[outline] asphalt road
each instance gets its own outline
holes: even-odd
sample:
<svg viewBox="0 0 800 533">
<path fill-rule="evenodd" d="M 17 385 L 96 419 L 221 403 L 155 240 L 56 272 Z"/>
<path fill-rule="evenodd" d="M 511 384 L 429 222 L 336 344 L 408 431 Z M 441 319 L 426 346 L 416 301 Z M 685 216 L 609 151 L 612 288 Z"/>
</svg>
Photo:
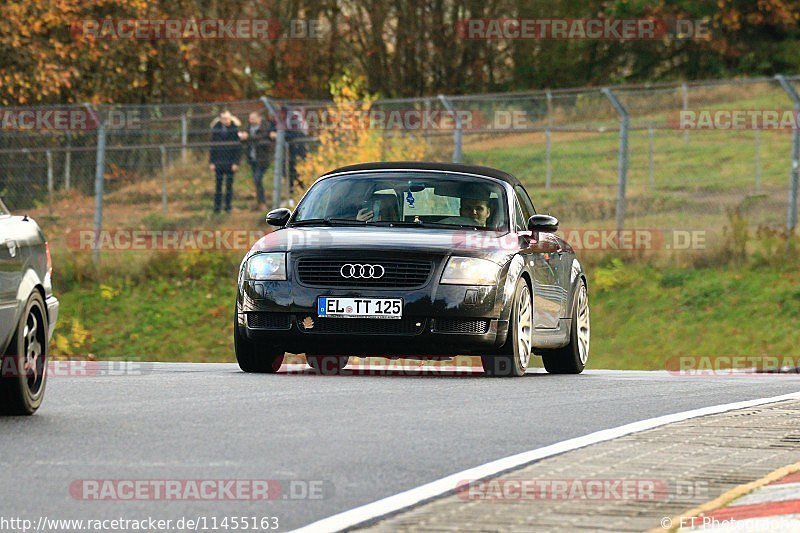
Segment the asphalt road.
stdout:
<svg viewBox="0 0 800 533">
<path fill-rule="evenodd" d="M 281 530 L 291 529 L 492 460 L 630 422 L 701 407 L 800 391 L 800 376 L 773 375 L 753 377 L 682 377 L 663 372 L 588 371 L 581 376 L 557 376 L 533 372 L 520 379 L 493 379 L 460 375 L 432 377 L 396 371 L 385 375 L 318 376 L 303 372 L 274 375 L 248 375 L 229 364 L 145 364 L 125 370 L 127 375 L 51 376 L 43 408 L 32 418 L 0 418 L 0 517 L 64 519 L 139 518 L 171 519 L 209 517 L 278 517 Z M 241 479 L 278 480 L 293 480 L 296 499 L 197 501 L 151 500 L 130 501 L 81 499 L 86 493 L 71 494 L 70 486 L 88 486 L 79 480 L 237 480 Z M 302 499 L 304 486 L 324 496 L 320 499 Z"/>
</svg>

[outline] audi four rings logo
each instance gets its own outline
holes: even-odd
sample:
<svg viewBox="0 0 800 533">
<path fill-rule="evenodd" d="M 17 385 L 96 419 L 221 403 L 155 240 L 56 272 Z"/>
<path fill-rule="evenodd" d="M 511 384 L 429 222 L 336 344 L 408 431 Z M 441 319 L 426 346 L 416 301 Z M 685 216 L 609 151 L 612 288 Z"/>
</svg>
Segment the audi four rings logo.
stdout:
<svg viewBox="0 0 800 533">
<path fill-rule="evenodd" d="M 385 274 L 385 270 L 382 265 L 358 264 L 348 264 L 343 265 L 340 269 L 340 275 L 345 278 L 359 279 L 379 279 Z"/>
</svg>

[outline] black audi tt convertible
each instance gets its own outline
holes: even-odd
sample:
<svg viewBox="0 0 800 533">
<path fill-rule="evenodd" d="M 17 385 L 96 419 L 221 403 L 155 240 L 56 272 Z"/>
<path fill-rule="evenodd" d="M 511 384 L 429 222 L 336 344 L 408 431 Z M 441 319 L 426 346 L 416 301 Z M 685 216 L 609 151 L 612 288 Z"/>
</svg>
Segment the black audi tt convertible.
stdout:
<svg viewBox="0 0 800 533">
<path fill-rule="evenodd" d="M 545 369 L 552 373 L 581 373 L 589 354 L 590 326 L 586 275 L 571 246 L 555 234 L 559 220 L 549 215 L 537 214 L 530 196 L 514 176 L 488 167 L 441 163 L 399 162 L 359 164 L 340 168 L 321 176 L 308 190 L 293 212 L 279 208 L 268 213 L 266 222 L 279 228 L 260 239 L 245 256 L 239 271 L 234 327 L 235 352 L 240 366 L 245 372 L 277 372 L 286 352 L 305 353 L 312 368 L 328 375 L 344 369 L 350 355 L 421 359 L 443 359 L 459 354 L 480 355 L 486 376 L 523 376 L 533 354 L 542 356 Z"/>
</svg>

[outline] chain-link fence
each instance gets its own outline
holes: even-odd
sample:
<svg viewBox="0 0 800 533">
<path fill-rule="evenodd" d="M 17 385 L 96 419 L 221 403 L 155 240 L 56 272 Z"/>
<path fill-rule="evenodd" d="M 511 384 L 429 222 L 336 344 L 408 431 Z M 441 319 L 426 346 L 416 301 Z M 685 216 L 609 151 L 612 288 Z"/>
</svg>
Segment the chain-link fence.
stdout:
<svg viewBox="0 0 800 533">
<path fill-rule="evenodd" d="M 797 223 L 799 76 L 767 78 L 402 99 L 378 100 L 367 105 L 369 128 L 384 136 L 405 136 L 425 145 L 426 159 L 481 164 L 504 169 L 518 176 L 527 186 L 539 211 L 550 211 L 572 226 L 611 228 L 695 228 L 721 232 L 733 212 L 754 224 L 794 229 Z M 315 176 L 297 176 L 297 164 L 317 151 L 321 131 L 343 122 L 330 120 L 332 102 L 264 99 L 248 101 L 176 105 L 120 105 L 4 108 L 0 133 L 0 194 L 13 211 L 34 209 L 57 216 L 80 214 L 98 230 L 110 216 L 114 224 L 160 224 L 181 216 L 186 224 L 208 218 L 214 193 L 214 173 L 209 167 L 209 151 L 215 146 L 235 147 L 240 141 L 211 143 L 211 126 L 223 109 L 228 109 L 246 132 L 250 113 L 256 111 L 271 123 L 272 135 L 262 141 L 270 155 L 264 179 L 268 206 L 291 205 L 295 180 L 308 184 Z M 256 197 L 246 153 L 234 183 L 234 210 L 254 210 Z"/>
</svg>

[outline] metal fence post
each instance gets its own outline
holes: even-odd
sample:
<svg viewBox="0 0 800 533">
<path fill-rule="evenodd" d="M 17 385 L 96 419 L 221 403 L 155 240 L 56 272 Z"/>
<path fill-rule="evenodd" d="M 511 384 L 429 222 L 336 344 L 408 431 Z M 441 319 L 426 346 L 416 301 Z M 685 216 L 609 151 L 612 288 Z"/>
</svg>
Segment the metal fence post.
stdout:
<svg viewBox="0 0 800 533">
<path fill-rule="evenodd" d="M 625 206 L 625 194 L 627 178 L 628 158 L 628 139 L 629 113 L 611 90 L 607 88 L 603 88 L 602 93 L 608 98 L 612 105 L 620 116 L 620 121 L 619 136 L 620 134 L 618 161 L 618 188 L 616 200 L 616 228 L 618 232 L 624 228 Z"/>
<path fill-rule="evenodd" d="M 287 187 L 287 191 L 289 188 L 289 182 L 291 178 L 290 174 L 291 172 L 291 160 L 292 142 L 298 142 L 296 138 L 291 142 L 285 142 L 283 154 L 284 154 L 283 161 L 283 176 L 287 177 L 285 180 Z M 279 206 L 282 199 L 281 197 L 279 200 Z"/>
<path fill-rule="evenodd" d="M 681 86 L 682 96 L 682 105 L 683 111 L 688 111 L 688 87 L 686 82 L 683 82 Z M 688 129 L 684 129 L 684 143 L 689 143 L 689 133 Z"/>
<path fill-rule="evenodd" d="M 793 128 L 792 135 L 791 167 L 790 174 L 789 203 L 787 213 L 787 229 L 792 233 L 797 225 L 798 211 L 798 182 L 800 167 L 800 132 L 797 128 Z M 774 76 L 792 100 L 794 109 L 796 116 L 800 109 L 800 97 L 792 84 L 782 75 Z"/>
<path fill-rule="evenodd" d="M 70 192 L 71 182 L 71 136 L 69 132 L 66 133 L 67 144 L 65 153 L 64 166 L 64 187 L 66 192 Z"/>
<path fill-rule="evenodd" d="M 187 114 L 185 111 L 181 116 L 181 160 L 184 165 L 187 161 L 188 153 L 187 154 L 188 134 L 188 125 Z"/>
<path fill-rule="evenodd" d="M 652 125 L 648 127 L 648 152 L 649 174 L 649 185 L 651 189 L 654 189 L 654 129 Z"/>
<path fill-rule="evenodd" d="M 430 98 L 424 98 L 424 117 L 431 117 L 431 102 Z M 423 136 L 427 143 L 430 135 L 429 128 L 423 126 Z"/>
<path fill-rule="evenodd" d="M 462 124 L 461 117 L 444 95 L 439 94 L 438 97 L 447 111 L 449 111 L 453 116 L 455 121 L 454 136 L 454 144 L 452 160 L 455 163 L 462 163 Z"/>
<path fill-rule="evenodd" d="M 285 168 L 285 176 L 287 177 L 286 181 L 285 179 L 287 204 L 292 207 L 292 192 L 291 188 L 293 184 L 291 176 L 291 156 L 289 143 L 287 143 L 286 150 L 285 159 L 286 163 Z"/>
<path fill-rule="evenodd" d="M 282 176 L 284 165 L 284 154 L 286 142 L 286 121 L 288 118 L 288 108 L 287 111 L 287 116 L 282 118 L 277 109 L 269 98 L 264 96 L 259 99 L 268 111 L 275 117 L 276 127 L 276 139 L 274 153 L 273 197 L 272 209 L 276 209 L 280 207 L 281 199 L 281 192 Z"/>
<path fill-rule="evenodd" d="M 758 194 L 761 190 L 761 129 L 756 128 L 754 133 L 755 135 L 755 192 Z"/>
<path fill-rule="evenodd" d="M 164 214 L 166 215 L 168 211 L 167 206 L 167 155 L 165 146 L 161 145 L 160 148 L 161 157 L 162 191 L 162 209 Z"/>
<path fill-rule="evenodd" d="M 48 198 L 48 211 L 51 216 L 53 212 L 52 209 L 54 181 L 53 170 L 53 166 L 52 155 L 51 150 L 46 150 L 47 176 Z"/>
<path fill-rule="evenodd" d="M 547 127 L 545 131 L 546 143 L 546 178 L 545 189 L 550 191 L 551 185 L 551 140 L 552 118 L 552 95 L 549 89 L 546 91 L 547 105 Z"/>
<path fill-rule="evenodd" d="M 95 264 L 99 264 L 100 258 L 100 239 L 102 228 L 105 160 L 106 152 L 106 127 L 105 120 L 101 112 L 97 112 L 86 103 L 86 106 L 90 114 L 96 113 L 98 125 L 97 130 L 97 138 L 95 180 L 94 187 L 95 199 L 93 228 L 94 232 L 93 255 L 93 260 Z"/>
</svg>

